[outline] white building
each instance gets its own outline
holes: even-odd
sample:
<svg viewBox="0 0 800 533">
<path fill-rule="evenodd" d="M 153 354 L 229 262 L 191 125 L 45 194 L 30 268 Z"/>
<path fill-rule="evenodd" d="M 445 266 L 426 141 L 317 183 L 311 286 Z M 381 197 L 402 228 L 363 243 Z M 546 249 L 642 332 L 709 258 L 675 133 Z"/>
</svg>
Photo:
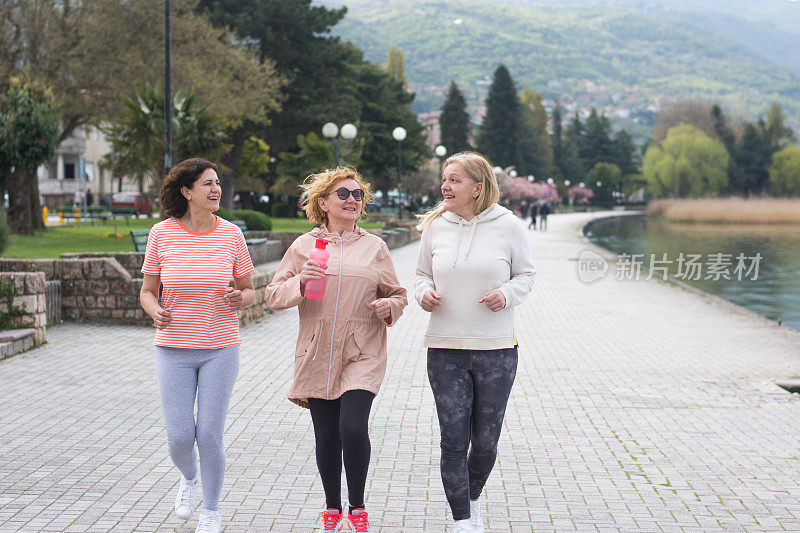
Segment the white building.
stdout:
<svg viewBox="0 0 800 533">
<path fill-rule="evenodd" d="M 37 172 L 39 189 L 49 210 L 62 205 L 72 205 L 77 191 L 81 190 L 85 193 L 91 190 L 94 206 L 98 204 L 114 192 L 138 190 L 136 181 L 116 176 L 108 169 L 101 168 L 101 163 L 110 150 L 110 146 L 101 130 L 94 126 L 86 130 L 77 127 L 57 148 L 53 159 L 47 164 L 40 166 Z"/>
</svg>

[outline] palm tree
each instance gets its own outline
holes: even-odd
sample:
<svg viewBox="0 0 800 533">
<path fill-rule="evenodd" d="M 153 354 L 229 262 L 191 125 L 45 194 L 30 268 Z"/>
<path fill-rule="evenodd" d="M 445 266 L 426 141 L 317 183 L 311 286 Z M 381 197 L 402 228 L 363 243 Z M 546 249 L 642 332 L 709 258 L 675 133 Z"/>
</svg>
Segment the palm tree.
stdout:
<svg viewBox="0 0 800 533">
<path fill-rule="evenodd" d="M 111 147 L 111 153 L 105 158 L 104 165 L 119 175 L 135 176 L 139 184 L 139 191 L 143 192 L 144 177 L 151 175 L 160 179 L 166 174 L 165 159 L 164 95 L 163 88 L 147 84 L 143 92 L 135 91 L 136 98 L 122 97 L 124 114 L 122 119 L 104 129 Z M 193 111 L 195 92 L 191 90 L 176 92 L 172 99 L 171 119 L 174 151 L 178 160 L 190 157 L 203 157 L 215 161 L 229 147 L 224 143 L 225 120 L 209 111 L 210 104 Z"/>
</svg>

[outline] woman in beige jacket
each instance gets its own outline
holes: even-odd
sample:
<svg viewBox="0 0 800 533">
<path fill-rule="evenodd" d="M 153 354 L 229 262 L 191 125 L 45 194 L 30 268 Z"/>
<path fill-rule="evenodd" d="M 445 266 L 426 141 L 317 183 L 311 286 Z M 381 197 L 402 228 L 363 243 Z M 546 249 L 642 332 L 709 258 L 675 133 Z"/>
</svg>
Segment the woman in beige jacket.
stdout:
<svg viewBox="0 0 800 533">
<path fill-rule="evenodd" d="M 304 182 L 302 199 L 305 213 L 318 227 L 296 239 L 287 251 L 267 289 L 267 301 L 271 310 L 279 310 L 299 306 L 299 332 L 295 355 L 294 380 L 288 395 L 290 400 L 310 410 L 315 432 L 317 462 L 324 488 L 327 508 L 322 514 L 324 531 L 336 531 L 346 520 L 355 532 L 369 532 L 368 516 L 364 508 L 364 491 L 370 455 L 370 446 L 367 423 L 372 402 L 379 389 L 386 370 L 387 352 L 386 327 L 394 324 L 407 304 L 406 291 L 399 283 L 385 242 L 356 225 L 371 198 L 368 186 L 354 169 L 338 167 L 311 176 Z M 325 270 L 308 257 L 317 239 L 327 239 L 330 256 Z M 326 291 L 321 301 L 304 297 L 305 282 L 325 277 Z M 342 457 L 348 485 L 349 511 L 345 519 L 341 502 L 341 479 Z"/>
</svg>

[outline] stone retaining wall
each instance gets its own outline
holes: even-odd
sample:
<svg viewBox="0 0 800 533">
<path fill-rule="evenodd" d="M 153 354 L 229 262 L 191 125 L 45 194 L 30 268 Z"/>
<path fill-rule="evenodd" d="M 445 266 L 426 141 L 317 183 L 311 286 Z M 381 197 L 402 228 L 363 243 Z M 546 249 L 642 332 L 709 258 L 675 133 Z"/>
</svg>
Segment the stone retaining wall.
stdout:
<svg viewBox="0 0 800 533">
<path fill-rule="evenodd" d="M 13 300 L 10 302 L 4 301 L 0 311 L 6 314 L 13 307 L 19 309 L 23 314 L 10 320 L 7 329 L 16 329 L 29 328 L 34 330 L 33 341 L 34 346 L 38 346 L 46 341 L 46 327 L 47 323 L 45 289 L 45 275 L 41 272 L 22 272 L 8 271 L 9 269 L 0 267 L 0 284 L 11 289 Z"/>
<path fill-rule="evenodd" d="M 96 258 L 106 257 L 113 258 L 130 274 L 132 278 L 142 278 L 141 269 L 144 258 L 144 252 L 135 252 L 102 252 L 80 253 L 66 253 L 61 255 L 61 259 L 73 259 Z M 248 250 L 254 265 L 261 264 L 280 259 L 285 251 L 281 240 L 267 240 L 263 242 L 248 245 Z M 271 232 L 249 232 L 256 234 L 266 234 Z M 252 235 L 253 238 L 260 238 L 260 235 Z"/>
<path fill-rule="evenodd" d="M 151 325 L 152 321 L 139 305 L 139 295 L 143 279 L 134 279 L 115 257 L 87 257 L 83 258 L 42 259 L 35 260 L 17 259 L 0 259 L 0 271 L 31 273 L 42 276 L 42 313 L 46 312 L 45 299 L 45 280 L 60 281 L 61 291 L 61 316 L 66 320 Z M 265 289 L 272 275 L 257 271 L 252 275 L 256 296 L 254 303 L 249 307 L 239 311 L 240 322 L 244 324 L 266 314 Z"/>
</svg>

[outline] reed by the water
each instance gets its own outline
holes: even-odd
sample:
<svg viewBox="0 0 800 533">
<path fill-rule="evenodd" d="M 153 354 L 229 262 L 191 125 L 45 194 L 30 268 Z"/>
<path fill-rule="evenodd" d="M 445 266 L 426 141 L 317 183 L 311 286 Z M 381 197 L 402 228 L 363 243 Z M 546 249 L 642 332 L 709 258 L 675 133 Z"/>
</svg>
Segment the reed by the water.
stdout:
<svg viewBox="0 0 800 533">
<path fill-rule="evenodd" d="M 754 199 L 732 198 L 722 198 L 718 199 L 667 199 L 651 201 L 647 207 L 647 215 L 660 215 L 670 220 L 679 221 L 733 223 L 800 223 L 800 199 L 758 198 Z"/>
</svg>

